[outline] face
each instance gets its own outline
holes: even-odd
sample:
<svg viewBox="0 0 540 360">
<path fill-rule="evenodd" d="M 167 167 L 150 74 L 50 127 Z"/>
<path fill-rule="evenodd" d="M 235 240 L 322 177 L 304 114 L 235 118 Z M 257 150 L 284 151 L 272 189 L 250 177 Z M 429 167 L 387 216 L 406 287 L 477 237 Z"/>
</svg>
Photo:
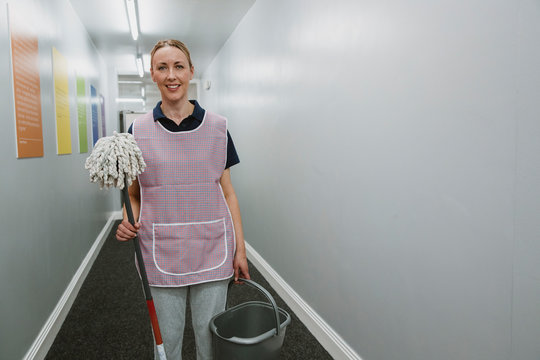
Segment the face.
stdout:
<svg viewBox="0 0 540 360">
<path fill-rule="evenodd" d="M 193 78 L 194 68 L 189 66 L 189 62 L 185 54 L 179 49 L 173 46 L 166 46 L 157 50 L 154 54 L 151 71 L 151 77 L 158 87 L 164 102 L 176 102 L 182 100 L 187 100 L 189 81 Z"/>
</svg>

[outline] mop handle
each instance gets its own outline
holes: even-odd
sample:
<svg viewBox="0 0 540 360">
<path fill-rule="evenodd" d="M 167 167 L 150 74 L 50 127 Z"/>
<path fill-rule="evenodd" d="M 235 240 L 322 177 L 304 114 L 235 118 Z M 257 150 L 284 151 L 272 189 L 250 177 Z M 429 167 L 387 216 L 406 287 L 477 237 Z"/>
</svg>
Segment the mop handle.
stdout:
<svg viewBox="0 0 540 360">
<path fill-rule="evenodd" d="M 166 356 L 160 330 L 156 312 L 148 281 L 147 275 L 141 250 L 138 236 L 134 236 L 133 240 L 137 261 L 142 282 L 150 318 L 158 353 L 160 360 L 166 360 Z M 127 214 L 129 222 L 134 226 L 135 222 L 128 191 L 128 183 L 126 178 L 124 188 L 122 191 Z"/>
<path fill-rule="evenodd" d="M 146 300 L 152 300 L 151 291 L 148 282 L 146 271 L 142 254 L 140 247 L 138 236 L 134 236 L 133 240 L 137 261 L 139 265 L 139 270 L 143 284 L 144 291 Z M 133 225 L 135 225 L 135 223 L 128 191 L 127 188 L 127 179 L 126 181 L 126 185 L 122 191 L 124 197 L 124 201 L 129 222 Z"/>
</svg>

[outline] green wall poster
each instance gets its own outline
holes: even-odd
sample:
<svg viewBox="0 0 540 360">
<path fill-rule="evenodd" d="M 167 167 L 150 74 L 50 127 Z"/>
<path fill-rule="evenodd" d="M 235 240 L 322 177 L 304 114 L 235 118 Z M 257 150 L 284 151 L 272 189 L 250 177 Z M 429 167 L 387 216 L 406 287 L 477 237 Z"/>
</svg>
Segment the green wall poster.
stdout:
<svg viewBox="0 0 540 360">
<path fill-rule="evenodd" d="M 85 79 L 81 77 L 77 77 L 77 110 L 78 118 L 79 140 L 79 152 L 84 153 L 88 152 L 87 122 L 87 101 L 86 92 Z"/>
</svg>

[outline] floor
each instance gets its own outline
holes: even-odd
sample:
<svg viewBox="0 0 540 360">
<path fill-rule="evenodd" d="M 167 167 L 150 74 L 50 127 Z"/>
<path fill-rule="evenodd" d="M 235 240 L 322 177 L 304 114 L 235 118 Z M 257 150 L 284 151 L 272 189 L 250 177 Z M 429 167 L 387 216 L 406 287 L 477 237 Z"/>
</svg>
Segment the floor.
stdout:
<svg viewBox="0 0 540 360">
<path fill-rule="evenodd" d="M 124 243 L 116 241 L 113 236 L 116 226 L 114 226 L 103 246 L 56 338 L 45 359 L 153 359 L 153 339 L 143 292 L 134 264 L 133 247 L 131 243 Z M 279 360 L 324 360 L 332 358 L 270 286 L 257 269 L 250 262 L 250 274 L 252 279 L 269 291 L 274 298 L 278 306 L 290 314 L 292 321 L 287 327 Z M 252 300 L 266 301 L 265 297 L 258 291 L 248 286 L 235 286 L 231 288 L 228 299 L 230 306 Z M 183 360 L 195 360 L 195 342 L 192 329 L 187 321 L 183 346 Z"/>
</svg>

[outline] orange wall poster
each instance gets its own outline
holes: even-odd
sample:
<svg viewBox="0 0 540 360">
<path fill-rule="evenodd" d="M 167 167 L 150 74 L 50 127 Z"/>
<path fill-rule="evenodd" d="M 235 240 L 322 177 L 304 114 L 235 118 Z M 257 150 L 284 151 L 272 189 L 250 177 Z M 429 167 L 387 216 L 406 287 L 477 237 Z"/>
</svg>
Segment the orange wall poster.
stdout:
<svg viewBox="0 0 540 360">
<path fill-rule="evenodd" d="M 13 89 L 15 109 L 16 135 L 16 148 L 17 158 L 43 157 L 43 138 L 41 108 L 41 100 L 38 49 L 38 36 L 18 17 L 14 16 L 11 7 L 8 12 L 11 48 L 11 61 L 13 80 Z"/>
</svg>

